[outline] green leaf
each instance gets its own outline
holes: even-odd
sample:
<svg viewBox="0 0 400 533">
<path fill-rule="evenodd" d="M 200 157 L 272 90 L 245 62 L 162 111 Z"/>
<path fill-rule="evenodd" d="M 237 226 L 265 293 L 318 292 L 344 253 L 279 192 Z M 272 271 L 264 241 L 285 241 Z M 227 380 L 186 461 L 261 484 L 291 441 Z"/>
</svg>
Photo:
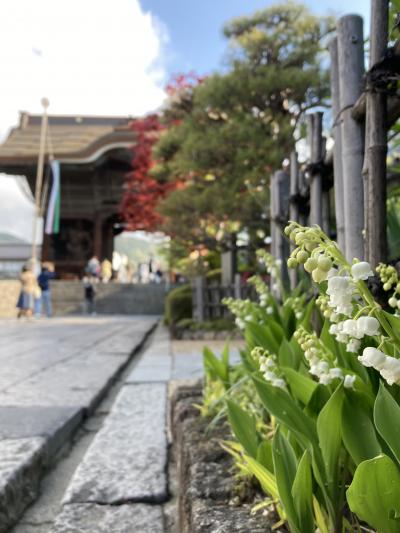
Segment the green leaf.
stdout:
<svg viewBox="0 0 400 533">
<path fill-rule="evenodd" d="M 278 355 L 279 365 L 296 369 L 298 369 L 299 359 L 292 342 L 284 338 L 279 349 Z"/>
<path fill-rule="evenodd" d="M 306 308 L 303 318 L 300 324 L 309 332 L 312 328 L 311 323 L 312 315 L 314 310 L 315 304 L 315 300 L 311 299 L 307 305 Z"/>
<path fill-rule="evenodd" d="M 204 347 L 203 352 L 203 362 L 205 370 L 209 374 L 212 379 L 219 379 L 223 382 L 225 386 L 229 386 L 229 366 L 224 364 L 223 361 L 219 360 L 214 354 L 208 347 Z"/>
<path fill-rule="evenodd" d="M 287 381 L 290 387 L 291 393 L 305 405 L 308 404 L 314 392 L 318 386 L 318 383 L 294 370 L 291 368 L 281 367 L 281 369 L 284 373 Z"/>
<path fill-rule="evenodd" d="M 313 514 L 313 501 L 312 478 L 310 458 L 308 449 L 306 450 L 303 455 L 298 465 L 296 475 L 293 483 L 291 492 L 293 497 L 294 505 L 300 530 L 303 533 L 314 533 L 315 530 Z"/>
<path fill-rule="evenodd" d="M 368 406 L 357 393 L 350 391 L 346 391 L 342 412 L 342 429 L 343 441 L 346 448 L 356 465 L 364 461 L 375 457 L 381 453 L 381 450 L 370 414 L 371 409 Z"/>
<path fill-rule="evenodd" d="M 317 435 L 315 422 L 310 418 L 295 404 L 293 400 L 285 390 L 271 385 L 257 378 L 253 378 L 257 392 L 263 404 L 269 413 L 276 417 L 279 421 L 295 434 L 297 439 L 301 442 L 304 447 L 308 446 L 310 442 L 317 446 Z"/>
<path fill-rule="evenodd" d="M 272 335 L 274 338 L 278 346 L 278 351 L 275 351 L 275 353 L 278 353 L 280 344 L 285 337 L 285 333 L 283 329 L 278 323 L 279 322 L 269 320 L 268 322 L 268 326 Z"/>
<path fill-rule="evenodd" d="M 298 521 L 292 494 L 292 488 L 294 480 L 296 476 L 296 470 L 297 466 L 296 457 L 292 448 L 288 441 L 281 433 L 279 425 L 272 440 L 272 450 L 275 476 L 281 502 L 284 510 L 287 516 L 291 531 L 302 533 L 298 526 Z"/>
<path fill-rule="evenodd" d="M 261 485 L 265 493 L 269 495 L 275 499 L 279 499 L 279 494 L 276 482 L 276 479 L 274 475 L 256 460 L 249 456 L 245 455 L 245 459 L 248 469 L 257 479 Z"/>
<path fill-rule="evenodd" d="M 398 462 L 400 463 L 400 407 L 381 381 L 374 408 L 374 418 L 375 426 L 394 454 Z"/>
<path fill-rule="evenodd" d="M 270 325 L 272 324 L 276 324 L 271 318 L 269 326 L 262 326 L 253 322 L 248 322 L 246 325 L 246 332 L 249 336 L 251 340 L 252 346 L 260 346 L 274 354 L 278 354 L 281 338 L 278 342 L 275 337 L 271 332 Z"/>
<path fill-rule="evenodd" d="M 221 360 L 225 367 L 229 369 L 229 345 L 226 343 L 221 353 Z"/>
<path fill-rule="evenodd" d="M 255 458 L 257 457 L 257 452 L 259 441 L 254 418 L 231 400 L 226 401 L 228 412 L 228 418 L 233 432 L 240 443 L 249 455 Z"/>
<path fill-rule="evenodd" d="M 283 306 L 282 313 L 282 320 L 284 331 L 286 336 L 289 340 L 292 336 L 296 328 L 296 319 L 295 314 L 292 308 L 286 305 L 287 306 Z"/>
<path fill-rule="evenodd" d="M 272 444 L 270 440 L 263 440 L 259 445 L 257 451 L 257 461 L 270 471 L 274 472 L 273 460 L 272 455 Z"/>
<path fill-rule="evenodd" d="M 400 514 L 400 474 L 398 468 L 392 460 L 385 455 L 381 455 L 375 458 L 365 461 L 360 464 L 355 472 L 353 480 L 346 494 L 350 509 L 362 520 L 366 522 L 380 533 L 399 533 L 400 529 L 400 523 L 398 519 L 392 518 Z"/>
<path fill-rule="evenodd" d="M 389 313 L 385 311 L 379 311 L 384 314 L 385 317 L 390 324 L 392 328 L 392 333 L 398 344 L 398 347 L 400 347 L 400 317 Z"/>
<path fill-rule="evenodd" d="M 344 396 L 342 383 L 340 384 L 322 410 L 317 419 L 317 429 L 320 447 L 325 468 L 329 491 L 333 499 L 339 492 L 338 476 L 339 468 L 339 458 L 342 442 L 341 429 L 342 405 Z"/>
</svg>

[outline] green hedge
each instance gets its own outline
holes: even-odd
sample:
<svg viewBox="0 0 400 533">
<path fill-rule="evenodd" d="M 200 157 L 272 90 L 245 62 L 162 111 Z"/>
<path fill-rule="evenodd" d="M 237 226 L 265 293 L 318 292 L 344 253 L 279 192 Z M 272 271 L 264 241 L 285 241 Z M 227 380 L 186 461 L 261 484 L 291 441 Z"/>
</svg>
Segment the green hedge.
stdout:
<svg viewBox="0 0 400 533">
<path fill-rule="evenodd" d="M 187 284 L 170 291 L 166 298 L 165 305 L 165 317 L 164 317 L 166 325 L 173 326 L 182 319 L 192 319 L 192 296 L 190 284 Z"/>
</svg>

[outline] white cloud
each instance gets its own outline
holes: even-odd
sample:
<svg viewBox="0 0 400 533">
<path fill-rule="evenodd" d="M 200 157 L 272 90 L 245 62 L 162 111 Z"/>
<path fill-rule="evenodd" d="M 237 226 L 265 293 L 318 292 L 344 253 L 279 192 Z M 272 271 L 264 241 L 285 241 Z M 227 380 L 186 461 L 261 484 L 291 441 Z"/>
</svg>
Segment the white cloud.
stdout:
<svg viewBox="0 0 400 533">
<path fill-rule="evenodd" d="M 0 62 L 1 68 L 0 139 L 4 138 L 9 128 L 17 124 L 19 109 L 38 114 L 42 111 L 40 101 L 44 95 L 50 99 L 49 114 L 141 115 L 159 107 L 164 97 L 163 86 L 165 82 L 164 57 L 164 47 L 169 38 L 166 29 L 152 14 L 143 11 L 138 0 L 0 0 Z M 0 231 L 10 231 L 30 241 L 32 209 L 13 180 L 2 175 L 0 179 Z M 17 213 L 24 214 L 15 223 Z"/>
<path fill-rule="evenodd" d="M 138 0 L 0 0 L 0 62 L 2 69 L 0 112 L 0 134 L 17 122 L 17 110 L 41 112 L 40 101 L 44 95 L 50 99 L 49 113 L 72 114 L 116 114 L 139 115 L 157 108 L 163 100 L 164 93 L 162 88 L 165 78 L 163 63 L 163 47 L 167 39 L 166 29 L 151 14 L 143 12 Z"/>
</svg>

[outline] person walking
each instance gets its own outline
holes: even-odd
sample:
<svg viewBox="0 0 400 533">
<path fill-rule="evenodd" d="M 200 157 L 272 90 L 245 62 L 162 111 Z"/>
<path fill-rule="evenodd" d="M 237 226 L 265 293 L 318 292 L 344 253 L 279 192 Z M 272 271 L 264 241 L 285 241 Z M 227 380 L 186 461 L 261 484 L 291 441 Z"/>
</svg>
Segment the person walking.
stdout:
<svg viewBox="0 0 400 533">
<path fill-rule="evenodd" d="M 84 292 L 85 304 L 85 312 L 93 316 L 95 315 L 95 297 L 94 280 L 95 278 L 88 276 L 84 276 L 82 281 L 83 281 Z"/>
<path fill-rule="evenodd" d="M 42 311 L 42 307 L 44 304 L 46 315 L 49 319 L 52 315 L 52 306 L 50 284 L 50 280 L 55 278 L 54 268 L 51 264 L 43 262 L 41 272 L 38 277 L 38 284 L 41 291 L 41 297 L 40 301 L 39 316 Z"/>
<path fill-rule="evenodd" d="M 17 318 L 25 317 L 30 318 L 32 315 L 34 304 L 35 293 L 37 288 L 37 282 L 35 276 L 32 271 L 28 266 L 24 265 L 22 268 L 19 278 L 21 285 L 21 289 L 19 297 L 17 303 L 18 313 Z"/>
</svg>

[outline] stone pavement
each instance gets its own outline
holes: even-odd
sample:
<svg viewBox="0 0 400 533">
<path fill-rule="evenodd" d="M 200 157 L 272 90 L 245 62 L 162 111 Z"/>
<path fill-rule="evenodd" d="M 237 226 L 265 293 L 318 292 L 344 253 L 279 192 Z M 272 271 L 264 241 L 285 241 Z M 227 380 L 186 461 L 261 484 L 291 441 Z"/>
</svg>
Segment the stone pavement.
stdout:
<svg viewBox="0 0 400 533">
<path fill-rule="evenodd" d="M 102 427 L 95 437 L 75 473 L 65 494 L 61 511 L 51 529 L 51 533 L 97 533 L 101 532 L 140 533 L 164 533 L 167 529 L 163 506 L 169 499 L 167 419 L 169 386 L 202 378 L 202 352 L 203 342 L 177 341 L 172 347 L 167 330 L 160 325 L 155 333 L 151 344 L 138 361 L 133 370 L 127 377 Z M 219 351 L 224 345 L 220 342 L 209 342 L 210 347 Z M 238 351 L 234 349 L 234 359 L 238 359 Z"/>
<path fill-rule="evenodd" d="M 58 450 L 69 440 L 84 418 L 90 415 L 115 378 L 128 362 L 133 351 L 141 345 L 146 335 L 157 322 L 157 317 L 84 317 L 31 321 L 0 320 L 0 532 L 6 532 L 38 494 L 40 481 L 44 473 L 54 461 Z"/>
</svg>

